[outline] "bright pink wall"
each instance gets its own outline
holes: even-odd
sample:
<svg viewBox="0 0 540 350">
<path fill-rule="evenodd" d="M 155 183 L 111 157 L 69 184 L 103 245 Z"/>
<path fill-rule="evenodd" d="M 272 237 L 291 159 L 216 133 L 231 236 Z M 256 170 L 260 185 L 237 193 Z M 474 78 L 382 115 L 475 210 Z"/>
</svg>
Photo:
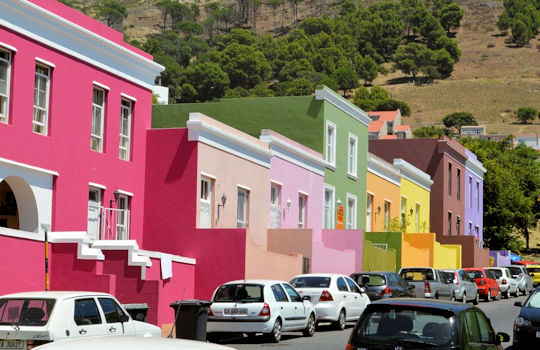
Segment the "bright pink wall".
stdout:
<svg viewBox="0 0 540 350">
<path fill-rule="evenodd" d="M 38 290 L 45 290 L 44 247 L 44 243 L 42 242 L 4 236 L 0 235 L 0 245 L 1 249 L 0 260 L 0 295 L 11 293 Z"/>
<path fill-rule="evenodd" d="M 352 273 L 361 270 L 356 270 L 356 259 L 357 253 L 351 249 L 340 250 L 327 247 L 321 242 L 314 242 L 313 246 L 312 273 L 340 273 L 348 275 Z"/>
<path fill-rule="evenodd" d="M 322 242 L 327 248 L 345 251 L 348 250 L 355 252 L 355 261 L 353 267 L 355 271 L 361 271 L 363 266 L 363 245 L 364 235 L 362 230 L 322 230 Z M 323 260 L 327 260 L 325 257 Z"/>
<path fill-rule="evenodd" d="M 116 188 L 134 193 L 131 203 L 131 238 L 142 240 L 145 150 L 145 131 L 150 126 L 151 110 L 151 94 L 145 89 L 40 44 L 0 26 L 1 41 L 18 49 L 12 58 L 11 91 L 9 124 L 0 123 L 0 147 L 4 158 L 55 171 L 61 174 L 55 179 L 53 201 L 53 231 L 87 231 L 89 181 L 107 187 L 103 194 L 103 205 L 108 206 Z M 48 137 L 32 132 L 34 75 L 37 56 L 56 65 L 52 71 L 50 100 Z M 104 153 L 100 153 L 90 150 L 90 144 L 93 80 L 110 87 L 106 97 Z M 133 110 L 131 161 L 119 160 L 119 140 L 121 93 L 137 98 Z"/>
</svg>

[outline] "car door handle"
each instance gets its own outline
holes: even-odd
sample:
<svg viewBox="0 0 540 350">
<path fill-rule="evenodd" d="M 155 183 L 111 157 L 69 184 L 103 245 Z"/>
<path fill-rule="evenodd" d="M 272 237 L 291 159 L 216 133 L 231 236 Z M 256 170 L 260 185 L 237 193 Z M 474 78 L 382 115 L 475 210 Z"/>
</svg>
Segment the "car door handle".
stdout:
<svg viewBox="0 0 540 350">
<path fill-rule="evenodd" d="M 342 297 L 345 299 L 348 297 L 345 295 Z"/>
<path fill-rule="evenodd" d="M 297 307 L 295 305 L 295 310 L 297 310 Z"/>
<path fill-rule="evenodd" d="M 79 332 L 79 334 L 85 334 L 88 332 L 84 329 L 80 329 Z"/>
<path fill-rule="evenodd" d="M 283 308 L 285 307 L 281 306 L 281 310 L 285 309 Z"/>
<path fill-rule="evenodd" d="M 110 332 L 116 332 L 116 328 L 113 326 L 112 325 L 109 329 Z"/>
</svg>

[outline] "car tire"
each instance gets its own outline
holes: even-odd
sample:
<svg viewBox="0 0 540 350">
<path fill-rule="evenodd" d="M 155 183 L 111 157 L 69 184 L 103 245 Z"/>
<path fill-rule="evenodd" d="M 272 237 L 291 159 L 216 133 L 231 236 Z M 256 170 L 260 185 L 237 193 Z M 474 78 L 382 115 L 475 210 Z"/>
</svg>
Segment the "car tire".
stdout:
<svg viewBox="0 0 540 350">
<path fill-rule="evenodd" d="M 463 292 L 462 298 L 461 302 L 462 300 L 462 303 L 466 303 L 467 301 L 467 297 L 466 292 Z"/>
<path fill-rule="evenodd" d="M 502 296 L 503 297 L 506 299 L 509 299 L 510 297 L 510 293 L 508 289 Z"/>
<path fill-rule="evenodd" d="M 475 298 L 472 303 L 474 304 L 472 305 L 478 305 L 479 303 L 479 293 L 477 292 L 475 296 Z"/>
<path fill-rule="evenodd" d="M 207 333 L 206 335 L 206 339 L 208 342 L 215 343 L 219 343 L 221 339 L 221 335 L 218 333 Z"/>
<path fill-rule="evenodd" d="M 280 318 L 277 318 L 275 322 L 271 332 L 266 334 L 265 335 L 265 336 L 269 342 L 275 343 L 279 343 L 281 339 L 282 333 L 282 324 Z"/>
<path fill-rule="evenodd" d="M 500 290 L 499 290 L 495 298 L 496 301 L 501 300 L 502 296 L 502 294 Z"/>
<path fill-rule="evenodd" d="M 338 330 L 342 330 L 345 329 L 346 318 L 346 314 L 344 309 L 341 309 L 340 314 L 339 312 L 338 320 L 333 323 L 334 328 Z"/>
<path fill-rule="evenodd" d="M 492 298 L 491 295 L 491 291 L 492 290 L 488 289 L 485 299 L 486 302 L 491 302 Z"/>
<path fill-rule="evenodd" d="M 309 316 L 306 328 L 303 331 L 303 336 L 307 337 L 311 337 L 314 335 L 316 326 L 315 316 L 313 313 Z"/>
</svg>

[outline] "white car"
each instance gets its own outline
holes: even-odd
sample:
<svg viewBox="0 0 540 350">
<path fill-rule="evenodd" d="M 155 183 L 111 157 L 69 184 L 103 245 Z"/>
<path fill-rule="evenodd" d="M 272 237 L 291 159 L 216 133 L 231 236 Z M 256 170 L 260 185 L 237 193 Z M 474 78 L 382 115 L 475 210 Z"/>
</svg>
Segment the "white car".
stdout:
<svg viewBox="0 0 540 350">
<path fill-rule="evenodd" d="M 279 343 L 283 331 L 302 331 L 305 336 L 313 336 L 315 329 L 315 311 L 310 301 L 304 300 L 294 288 L 286 282 L 277 280 L 239 280 L 226 283 L 217 288 L 213 295 L 212 303 L 208 310 L 207 332 L 210 338 L 215 338 L 218 333 L 245 333 L 249 334 L 263 333 L 270 342 Z"/>
<path fill-rule="evenodd" d="M 86 338 L 102 336 L 123 336 L 127 335 L 145 337 L 161 337 L 161 328 L 147 323 L 133 320 L 112 295 L 104 293 L 88 292 L 69 292 L 51 291 L 49 292 L 34 292 L 10 294 L 0 297 L 0 349 L 25 349 L 55 341 L 74 338 Z"/>
<path fill-rule="evenodd" d="M 503 297 L 508 299 L 511 296 L 519 296 L 519 289 L 517 280 L 513 278 L 512 273 L 508 268 L 502 267 L 487 267 L 483 268 L 487 271 L 490 271 L 495 276 L 500 288 L 500 291 Z"/>
<path fill-rule="evenodd" d="M 332 322 L 335 328 L 342 330 L 345 326 L 345 321 L 355 321 L 359 318 L 370 301 L 364 287 L 359 287 L 352 279 L 347 276 L 339 274 L 304 274 L 293 277 L 290 282 L 298 291 L 303 297 L 308 296 L 315 307 L 316 312 L 317 322 Z"/>
<path fill-rule="evenodd" d="M 118 350 L 184 350 L 227 350 L 232 348 L 215 344 L 198 341 L 179 339 L 155 338 L 149 338 L 131 337 L 127 336 L 125 337 L 113 337 L 83 338 L 66 340 L 50 343 L 34 348 L 34 350 L 105 350 L 111 349 Z"/>
</svg>

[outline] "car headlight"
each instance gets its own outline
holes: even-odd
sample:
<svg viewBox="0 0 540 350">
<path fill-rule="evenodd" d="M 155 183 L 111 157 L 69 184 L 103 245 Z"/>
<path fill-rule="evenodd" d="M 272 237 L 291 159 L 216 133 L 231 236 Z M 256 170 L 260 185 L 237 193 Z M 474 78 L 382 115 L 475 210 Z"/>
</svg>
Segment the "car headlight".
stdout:
<svg viewBox="0 0 540 350">
<path fill-rule="evenodd" d="M 514 324 L 515 327 L 530 327 L 532 326 L 531 322 L 527 319 L 521 316 L 519 316 L 516 320 Z"/>
</svg>

